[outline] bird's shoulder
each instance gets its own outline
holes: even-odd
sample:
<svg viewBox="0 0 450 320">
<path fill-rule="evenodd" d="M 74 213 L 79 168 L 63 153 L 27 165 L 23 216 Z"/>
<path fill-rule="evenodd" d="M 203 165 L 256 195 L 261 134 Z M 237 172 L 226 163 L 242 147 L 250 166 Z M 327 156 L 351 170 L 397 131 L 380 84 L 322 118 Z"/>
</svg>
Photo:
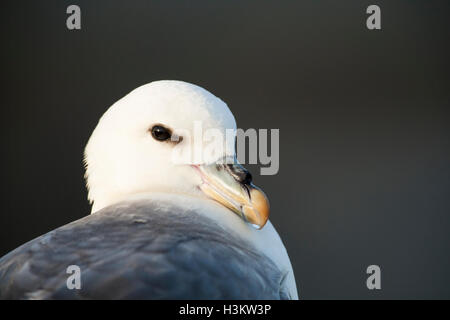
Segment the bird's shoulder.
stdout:
<svg viewBox="0 0 450 320">
<path fill-rule="evenodd" d="M 273 262 L 250 245 L 231 230 L 225 229 L 216 222 L 196 213 L 182 208 L 166 208 L 144 202 L 131 202 L 114 205 L 54 230 L 23 245 L 0 259 L 0 298 L 96 298 L 109 299 L 132 298 L 169 299 L 252 298 L 288 298 L 282 285 L 283 276 Z M 66 268 L 71 265 L 77 265 L 81 271 L 81 290 L 69 290 L 65 284 L 69 275 Z"/>
</svg>

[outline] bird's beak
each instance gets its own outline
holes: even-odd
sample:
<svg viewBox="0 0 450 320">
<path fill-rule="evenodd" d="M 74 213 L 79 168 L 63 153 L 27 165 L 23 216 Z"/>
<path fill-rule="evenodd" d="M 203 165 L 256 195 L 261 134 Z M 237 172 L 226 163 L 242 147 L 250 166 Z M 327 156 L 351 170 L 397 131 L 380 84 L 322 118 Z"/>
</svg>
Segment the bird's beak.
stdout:
<svg viewBox="0 0 450 320">
<path fill-rule="evenodd" d="M 237 163 L 227 164 L 222 164 L 215 163 L 207 165 L 194 165 L 200 174 L 202 181 L 200 188 L 207 196 L 227 207 L 237 214 L 247 222 L 260 229 L 265 225 L 268 219 L 270 209 L 268 200 L 263 191 L 252 184 L 251 179 L 251 174 L 241 165 Z"/>
</svg>

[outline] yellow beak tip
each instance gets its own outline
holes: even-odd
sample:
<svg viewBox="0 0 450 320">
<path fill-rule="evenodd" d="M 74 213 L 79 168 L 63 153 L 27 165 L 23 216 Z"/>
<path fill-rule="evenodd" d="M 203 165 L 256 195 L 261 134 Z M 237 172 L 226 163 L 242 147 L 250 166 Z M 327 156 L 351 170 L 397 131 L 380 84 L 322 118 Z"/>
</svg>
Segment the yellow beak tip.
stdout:
<svg viewBox="0 0 450 320">
<path fill-rule="evenodd" d="M 268 219 L 270 211 L 270 207 L 269 200 L 261 189 L 254 187 L 250 190 L 251 203 L 252 207 L 244 207 L 244 213 L 248 221 L 260 227 L 258 229 L 262 229 L 266 223 Z"/>
</svg>

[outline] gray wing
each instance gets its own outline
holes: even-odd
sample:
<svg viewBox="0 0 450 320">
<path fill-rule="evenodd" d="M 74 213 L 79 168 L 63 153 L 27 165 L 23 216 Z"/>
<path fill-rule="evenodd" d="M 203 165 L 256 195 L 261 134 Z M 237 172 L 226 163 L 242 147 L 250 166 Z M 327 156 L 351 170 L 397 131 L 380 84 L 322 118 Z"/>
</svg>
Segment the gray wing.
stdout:
<svg viewBox="0 0 450 320">
<path fill-rule="evenodd" d="M 50 232 L 23 245 L 0 259 L 0 299 L 285 299 L 289 298 L 283 283 L 284 276 L 271 260 L 246 244 L 238 235 L 193 212 L 173 209 L 169 212 L 145 203 L 123 203 L 105 209 Z M 78 265 L 81 271 L 81 289 L 68 289 L 66 283 L 69 276 L 66 272 L 69 265 Z"/>
</svg>

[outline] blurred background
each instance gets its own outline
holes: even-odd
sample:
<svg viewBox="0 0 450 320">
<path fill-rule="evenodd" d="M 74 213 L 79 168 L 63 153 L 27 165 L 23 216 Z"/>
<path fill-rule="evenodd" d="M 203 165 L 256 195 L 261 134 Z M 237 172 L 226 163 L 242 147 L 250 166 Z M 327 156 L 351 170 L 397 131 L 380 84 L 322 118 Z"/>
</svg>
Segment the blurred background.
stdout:
<svg viewBox="0 0 450 320">
<path fill-rule="evenodd" d="M 450 130 L 449 1 L 443 1 L 252 1 L 105 1 L 19 1 L 2 1 L 0 10 L 1 58 L 1 171 L 0 256 L 42 234 L 90 213 L 83 177 L 82 155 L 84 147 L 99 118 L 110 105 L 138 86 L 158 79 L 179 79 L 202 86 L 227 102 L 241 128 L 280 128 L 280 171 L 275 176 L 259 176 L 258 165 L 249 166 L 256 182 L 270 197 L 272 208 L 271 220 L 285 243 L 293 265 L 301 299 L 407 299 L 450 298 Z M 382 29 L 373 31 L 366 29 L 366 9 L 371 3 L 380 6 Z M 66 9 L 71 3 L 81 7 L 81 30 L 71 31 L 66 28 Z M 381 266 L 381 290 L 368 290 L 366 268 L 373 264 Z"/>
</svg>

